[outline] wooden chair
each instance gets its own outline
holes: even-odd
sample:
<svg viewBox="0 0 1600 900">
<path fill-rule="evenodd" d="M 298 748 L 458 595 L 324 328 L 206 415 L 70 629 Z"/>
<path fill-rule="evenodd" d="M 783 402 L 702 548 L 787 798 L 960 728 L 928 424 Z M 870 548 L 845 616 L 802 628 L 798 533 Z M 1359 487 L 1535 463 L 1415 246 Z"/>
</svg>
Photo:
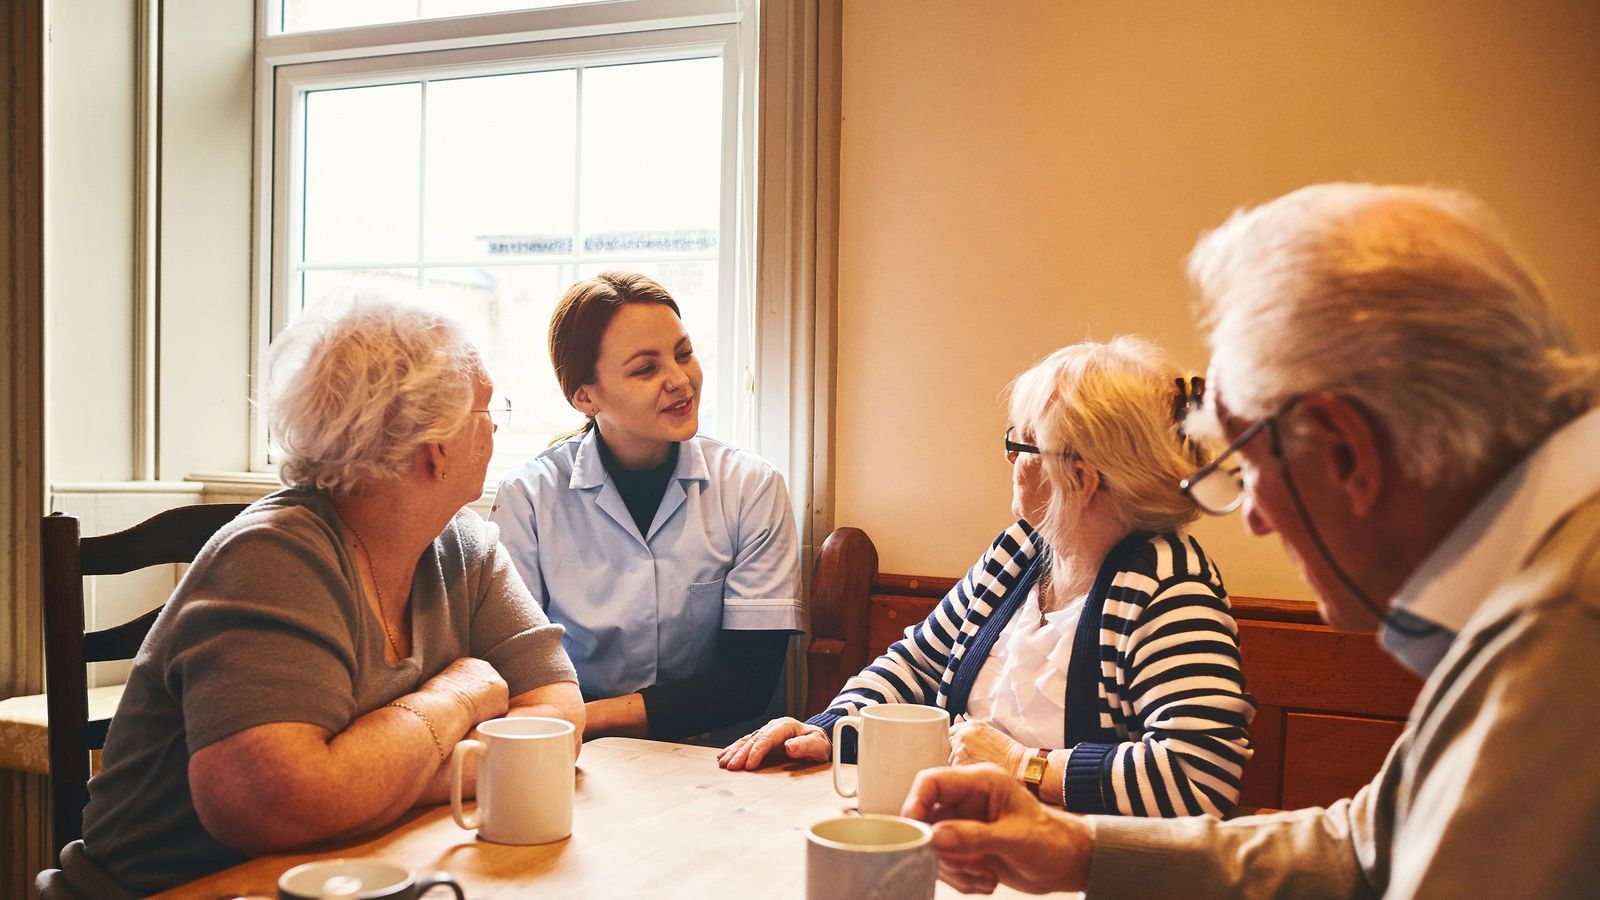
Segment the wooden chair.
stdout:
<svg viewBox="0 0 1600 900">
<path fill-rule="evenodd" d="M 122 625 L 85 633 L 83 576 L 123 574 L 155 565 L 191 562 L 212 535 L 245 508 L 244 504 L 191 505 L 165 511 L 127 530 L 103 536 L 81 538 L 78 518 L 58 513 L 42 518 L 42 591 L 45 632 L 49 765 L 51 783 L 53 855 L 81 835 L 90 765 L 90 751 L 103 748 L 110 719 L 89 720 L 86 663 L 132 659 L 156 619 L 160 607 Z"/>
</svg>

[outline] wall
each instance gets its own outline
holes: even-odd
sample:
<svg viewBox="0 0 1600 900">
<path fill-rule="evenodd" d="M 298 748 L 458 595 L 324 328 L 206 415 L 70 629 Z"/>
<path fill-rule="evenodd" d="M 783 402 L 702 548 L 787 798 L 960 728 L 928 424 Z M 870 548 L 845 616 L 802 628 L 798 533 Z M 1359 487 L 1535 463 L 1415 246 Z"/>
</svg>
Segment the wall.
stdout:
<svg viewBox="0 0 1600 900">
<path fill-rule="evenodd" d="M 89 1 L 47 3 L 46 135 L 45 140 L 46 201 L 46 472 L 52 480 L 115 481 L 133 477 L 134 141 L 136 7 L 134 0 Z"/>
<path fill-rule="evenodd" d="M 1424 181 L 1460 186 L 1481 196 L 1506 219 L 1587 348 L 1600 347 L 1600 166 L 1600 6 L 1586 0 L 1495 3 L 1158 3 L 954 2 L 950 0 L 857 0 L 845 5 L 837 423 L 837 524 L 865 527 L 877 543 L 885 570 L 953 574 L 965 569 L 1008 518 L 1008 470 L 999 450 L 1005 417 L 997 399 L 1007 380 L 1051 349 L 1078 339 L 1135 331 L 1166 344 L 1184 365 L 1204 371 L 1204 350 L 1190 329 L 1182 261 L 1197 235 L 1240 205 L 1263 201 L 1306 183 L 1329 180 Z M 1247 540 L 1236 517 L 1197 528 L 1239 595 L 1309 597 L 1276 540 Z"/>
<path fill-rule="evenodd" d="M 55 0 L 47 4 L 49 39 L 46 79 L 46 473 L 50 488 L 48 509 L 78 515 L 84 535 L 120 530 L 172 506 L 201 501 L 201 486 L 181 481 L 194 473 L 248 469 L 249 409 L 253 3 L 248 0 Z M 158 312 L 154 475 L 167 481 L 136 481 L 136 364 L 138 215 L 135 198 L 137 157 L 138 9 L 144 2 L 161 7 L 160 192 L 156 237 Z M 133 618 L 167 598 L 178 572 L 165 566 L 132 576 L 90 580 L 85 592 L 86 622 L 93 629 Z M 122 681 L 127 663 L 92 665 L 91 685 Z"/>
</svg>

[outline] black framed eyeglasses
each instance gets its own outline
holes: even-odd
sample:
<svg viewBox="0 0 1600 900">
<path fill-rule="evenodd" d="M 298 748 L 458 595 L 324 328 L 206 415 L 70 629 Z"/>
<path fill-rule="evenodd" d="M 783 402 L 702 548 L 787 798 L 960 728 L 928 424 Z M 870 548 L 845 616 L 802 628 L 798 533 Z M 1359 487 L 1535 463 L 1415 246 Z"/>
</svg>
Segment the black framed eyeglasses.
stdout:
<svg viewBox="0 0 1600 900">
<path fill-rule="evenodd" d="M 1014 463 L 1020 454 L 1049 455 L 1054 455 L 1069 459 L 1078 459 L 1078 454 L 1072 451 L 1051 452 L 1043 450 L 1036 445 L 1020 442 L 1012 439 L 1016 430 L 1015 426 L 1009 426 L 1006 431 L 1004 437 L 1005 458 L 1009 462 Z"/>
<path fill-rule="evenodd" d="M 471 410 L 474 413 L 489 413 L 492 425 L 497 428 L 507 425 L 511 416 L 512 403 L 509 397 L 502 397 L 490 400 L 489 407 Z"/>
<path fill-rule="evenodd" d="M 1281 443 L 1275 421 L 1290 411 L 1299 400 L 1299 395 L 1286 400 L 1276 412 L 1259 420 L 1240 433 L 1215 459 L 1180 482 L 1180 489 L 1193 500 L 1203 512 L 1216 516 L 1226 515 L 1240 507 L 1244 496 L 1244 483 L 1241 466 L 1231 459 L 1264 429 L 1271 429 L 1274 456 L 1281 456 Z"/>
</svg>

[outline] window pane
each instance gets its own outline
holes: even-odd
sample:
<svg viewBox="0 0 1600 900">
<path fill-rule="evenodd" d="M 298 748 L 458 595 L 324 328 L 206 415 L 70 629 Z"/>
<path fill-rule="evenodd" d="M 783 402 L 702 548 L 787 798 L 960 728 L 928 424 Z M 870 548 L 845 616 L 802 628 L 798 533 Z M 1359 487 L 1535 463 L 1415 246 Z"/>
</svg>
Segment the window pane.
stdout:
<svg viewBox="0 0 1600 900">
<path fill-rule="evenodd" d="M 596 2 L 609 2 L 609 0 L 418 0 L 419 18 L 433 18 L 529 9 L 587 5 Z"/>
<path fill-rule="evenodd" d="M 708 58 L 590 68 L 583 71 L 581 218 L 585 252 L 626 253 L 673 251 L 716 251 L 720 204 L 722 60 Z"/>
<path fill-rule="evenodd" d="M 426 227 L 425 257 L 432 261 L 460 261 L 533 255 L 573 254 L 575 175 L 576 71 L 569 70 L 467 78 L 429 83 L 427 90 Z"/>
<path fill-rule="evenodd" d="M 286 33 L 386 23 L 413 19 L 416 12 L 416 0 L 282 0 L 282 31 Z"/>
<path fill-rule="evenodd" d="M 462 322 L 482 351 L 498 392 L 514 400 L 514 415 L 497 436 L 496 471 L 522 463 L 544 449 L 553 437 L 582 425 L 582 418 L 562 397 L 548 359 L 547 332 L 554 305 L 576 278 L 611 270 L 638 271 L 660 280 L 676 296 L 706 375 L 701 394 L 701 430 L 716 436 L 720 412 L 731 422 L 738 397 L 717 395 L 728 386 L 717 376 L 723 350 L 732 355 L 738 346 L 719 347 L 724 262 L 720 257 L 724 59 L 712 58 L 590 66 L 581 60 L 557 62 L 567 68 L 517 72 L 464 65 L 396 76 L 416 80 L 395 85 L 302 87 L 301 182 L 287 186 L 287 199 L 300 232 L 287 237 L 292 289 L 284 292 L 290 322 L 305 308 L 344 292 L 369 292 L 425 304 Z M 729 356 L 729 375 L 741 365 Z"/>
<path fill-rule="evenodd" d="M 581 5 L 599 0 L 282 0 L 282 17 L 280 31 L 285 33 L 380 24 L 424 18 L 433 18 L 562 6 Z"/>
<path fill-rule="evenodd" d="M 407 262 L 417 259 L 421 86 L 413 83 L 394 85 L 308 92 L 305 97 L 304 201 L 304 259 L 308 262 L 367 263 Z"/>
<path fill-rule="evenodd" d="M 618 260 L 579 266 L 576 278 L 587 278 L 606 271 L 629 271 L 647 275 L 662 284 L 679 305 L 686 331 L 691 339 L 704 371 L 701 408 L 701 430 L 718 436 L 718 401 L 715 378 L 719 363 L 719 342 L 718 265 L 715 260 L 675 262 Z"/>
<path fill-rule="evenodd" d="M 413 269 L 376 269 L 368 270 L 341 269 L 337 270 L 307 270 L 302 273 L 302 310 L 309 310 L 321 302 L 331 297 L 353 294 L 371 294 L 403 301 L 415 297 L 417 290 L 417 272 Z"/>
<path fill-rule="evenodd" d="M 554 436 L 582 425 L 582 416 L 566 403 L 557 384 L 547 350 L 548 325 L 556 303 L 574 278 L 569 264 L 436 268 L 424 269 L 424 295 L 427 305 L 460 321 L 483 354 L 498 393 L 513 399 L 512 421 L 497 433 L 496 457 L 514 466 L 545 448 Z"/>
</svg>

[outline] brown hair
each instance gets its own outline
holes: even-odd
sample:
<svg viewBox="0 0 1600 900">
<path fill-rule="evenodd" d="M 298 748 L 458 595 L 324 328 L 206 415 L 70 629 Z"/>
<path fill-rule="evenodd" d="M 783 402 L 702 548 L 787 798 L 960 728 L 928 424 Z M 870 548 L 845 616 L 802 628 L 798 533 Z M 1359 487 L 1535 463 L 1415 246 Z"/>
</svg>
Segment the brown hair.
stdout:
<svg viewBox="0 0 1600 900">
<path fill-rule="evenodd" d="M 606 272 L 577 282 L 569 288 L 558 303 L 552 317 L 548 337 L 550 354 L 556 377 L 564 396 L 570 404 L 579 387 L 594 383 L 602 338 L 612 319 L 625 303 L 651 303 L 665 305 L 681 318 L 679 307 L 668 291 L 653 279 L 636 273 Z M 581 429 L 558 436 L 553 444 L 592 429 L 594 424 L 590 418 Z"/>
</svg>

